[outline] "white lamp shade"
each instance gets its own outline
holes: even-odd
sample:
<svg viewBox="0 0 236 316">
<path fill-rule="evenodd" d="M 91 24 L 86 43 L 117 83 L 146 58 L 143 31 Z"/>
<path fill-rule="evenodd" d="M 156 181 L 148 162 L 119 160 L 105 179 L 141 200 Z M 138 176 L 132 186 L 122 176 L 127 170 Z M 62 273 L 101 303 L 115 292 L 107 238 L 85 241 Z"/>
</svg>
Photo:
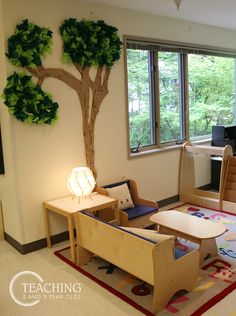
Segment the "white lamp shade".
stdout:
<svg viewBox="0 0 236 316">
<path fill-rule="evenodd" d="M 67 184 L 69 189 L 71 193 L 77 196 L 83 196 L 91 194 L 96 184 L 92 171 L 87 167 L 78 167 L 73 169 L 68 177 Z"/>
</svg>

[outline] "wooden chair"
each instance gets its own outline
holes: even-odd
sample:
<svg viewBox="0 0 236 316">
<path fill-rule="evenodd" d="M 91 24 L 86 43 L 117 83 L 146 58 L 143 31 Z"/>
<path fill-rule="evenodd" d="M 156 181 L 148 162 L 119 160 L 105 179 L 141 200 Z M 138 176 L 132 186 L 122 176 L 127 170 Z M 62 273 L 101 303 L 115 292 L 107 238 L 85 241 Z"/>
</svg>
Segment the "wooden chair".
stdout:
<svg viewBox="0 0 236 316">
<path fill-rule="evenodd" d="M 120 210 L 120 226 L 143 228 L 147 227 L 154 224 L 149 220 L 151 215 L 155 214 L 158 210 L 158 205 L 156 202 L 139 197 L 138 192 L 137 186 L 135 180 L 128 179 L 123 181 L 114 183 L 100 187 L 96 187 L 96 191 L 101 194 L 108 195 L 107 188 L 112 188 L 126 183 L 129 189 L 130 193 L 134 206 L 128 209 Z M 100 215 L 101 218 L 108 220 L 107 215 L 110 213 L 106 212 L 101 212 Z"/>
</svg>

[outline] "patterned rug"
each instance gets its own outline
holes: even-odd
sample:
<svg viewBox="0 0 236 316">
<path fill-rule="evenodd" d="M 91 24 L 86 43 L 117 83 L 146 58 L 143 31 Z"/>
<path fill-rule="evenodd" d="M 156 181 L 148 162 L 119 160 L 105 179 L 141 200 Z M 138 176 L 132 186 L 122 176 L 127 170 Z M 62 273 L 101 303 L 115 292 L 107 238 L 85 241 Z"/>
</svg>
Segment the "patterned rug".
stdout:
<svg viewBox="0 0 236 316">
<path fill-rule="evenodd" d="M 201 315 L 235 289 L 236 289 L 236 215 L 225 212 L 221 212 L 186 204 L 175 209 L 179 211 L 203 218 L 207 220 L 224 224 L 227 229 L 223 235 L 217 238 L 218 256 L 213 258 L 207 258 L 204 265 L 199 272 L 199 277 L 195 288 L 191 293 L 183 292 L 175 295 L 163 311 L 158 313 L 158 316 L 168 316 L 172 315 L 189 316 L 197 316 Z M 151 313 L 152 297 L 152 287 L 126 272 L 96 256 L 86 265 L 79 267 L 71 262 L 69 248 L 65 248 L 55 252 L 55 255 L 78 271 L 91 279 L 140 311 L 145 315 L 154 315 Z M 198 249 L 198 245 L 192 243 L 181 239 L 176 240 L 176 247 L 187 250 L 190 248 Z"/>
</svg>

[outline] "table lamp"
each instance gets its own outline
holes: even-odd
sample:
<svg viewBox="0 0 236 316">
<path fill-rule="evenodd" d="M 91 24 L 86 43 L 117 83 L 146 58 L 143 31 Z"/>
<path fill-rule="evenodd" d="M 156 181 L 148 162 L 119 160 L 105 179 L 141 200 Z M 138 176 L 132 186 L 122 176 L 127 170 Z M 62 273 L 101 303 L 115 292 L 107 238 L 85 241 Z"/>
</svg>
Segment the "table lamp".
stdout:
<svg viewBox="0 0 236 316">
<path fill-rule="evenodd" d="M 90 197 L 91 199 L 91 194 L 96 184 L 92 171 L 87 167 L 75 167 L 77 168 L 73 168 L 67 179 L 67 184 L 68 188 L 73 195 L 79 197 L 79 199 L 84 196 L 86 197 Z"/>
</svg>

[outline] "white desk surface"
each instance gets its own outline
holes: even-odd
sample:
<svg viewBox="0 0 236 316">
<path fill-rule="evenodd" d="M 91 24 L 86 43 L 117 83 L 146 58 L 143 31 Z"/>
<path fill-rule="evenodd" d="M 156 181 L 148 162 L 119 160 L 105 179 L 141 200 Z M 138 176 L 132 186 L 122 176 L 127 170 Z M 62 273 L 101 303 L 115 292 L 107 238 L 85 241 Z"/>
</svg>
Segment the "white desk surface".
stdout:
<svg viewBox="0 0 236 316">
<path fill-rule="evenodd" d="M 79 211 L 96 207 L 100 205 L 105 205 L 110 203 L 114 203 L 116 200 L 113 198 L 103 195 L 96 193 L 92 193 L 90 197 L 80 197 L 80 199 L 77 197 L 72 198 L 74 197 L 72 195 L 44 202 L 45 207 L 49 207 L 48 208 L 52 207 L 65 212 L 72 213 Z"/>
<path fill-rule="evenodd" d="M 174 210 L 164 211 L 155 214 L 150 217 L 150 221 L 167 228 L 174 230 L 199 239 L 208 239 L 216 237 L 222 235 L 226 231 L 226 227 L 222 224 L 213 222 L 209 220 L 203 219 L 184 213 Z"/>
</svg>

